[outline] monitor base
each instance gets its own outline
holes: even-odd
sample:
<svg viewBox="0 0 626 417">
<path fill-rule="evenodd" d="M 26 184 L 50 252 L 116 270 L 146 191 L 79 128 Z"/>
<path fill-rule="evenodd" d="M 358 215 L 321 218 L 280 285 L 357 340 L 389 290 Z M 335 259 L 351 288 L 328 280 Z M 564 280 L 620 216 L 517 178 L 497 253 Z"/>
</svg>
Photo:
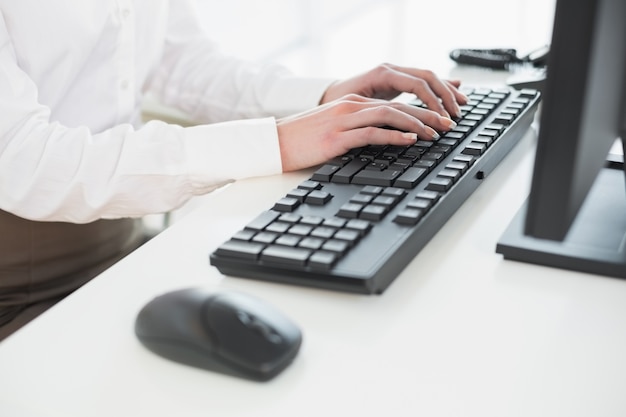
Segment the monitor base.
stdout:
<svg viewBox="0 0 626 417">
<path fill-rule="evenodd" d="M 497 244 L 496 252 L 501 254 L 507 259 L 577 271 L 622 278 L 626 278 L 626 188 L 624 171 L 619 169 L 603 168 L 599 174 L 566 237 L 562 242 L 536 238 L 528 236 L 523 233 L 526 214 L 526 203 L 522 206 Z"/>
</svg>

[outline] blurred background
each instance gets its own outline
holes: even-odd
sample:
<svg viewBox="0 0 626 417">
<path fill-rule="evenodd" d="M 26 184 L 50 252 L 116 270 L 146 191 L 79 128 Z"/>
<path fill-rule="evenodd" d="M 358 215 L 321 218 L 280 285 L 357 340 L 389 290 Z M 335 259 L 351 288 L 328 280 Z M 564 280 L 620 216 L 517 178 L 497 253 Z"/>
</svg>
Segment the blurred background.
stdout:
<svg viewBox="0 0 626 417">
<path fill-rule="evenodd" d="M 516 48 L 521 54 L 549 43 L 555 0 L 276 0 L 255 1 L 251 0 L 198 0 L 198 12 L 207 32 L 227 51 L 242 57 L 283 63 L 298 74 L 343 77 L 356 74 L 383 62 L 388 62 L 429 68 L 445 75 L 454 64 L 448 58 L 449 51 L 455 48 Z"/>
<path fill-rule="evenodd" d="M 219 44 L 224 52 L 246 59 L 281 63 L 298 75 L 338 78 L 349 77 L 373 68 L 383 62 L 430 69 L 442 77 L 467 79 L 492 80 L 494 84 L 504 83 L 509 73 L 502 71 L 493 72 L 486 77 L 484 69 L 464 67 L 461 71 L 449 57 L 450 51 L 457 48 L 515 48 L 519 57 L 550 42 L 555 0 L 273 0 L 256 1 L 250 0 L 196 0 L 198 16 L 208 35 Z M 184 115 L 163 107 L 149 99 L 146 109 L 147 119 L 155 117 L 185 124 Z"/>
</svg>

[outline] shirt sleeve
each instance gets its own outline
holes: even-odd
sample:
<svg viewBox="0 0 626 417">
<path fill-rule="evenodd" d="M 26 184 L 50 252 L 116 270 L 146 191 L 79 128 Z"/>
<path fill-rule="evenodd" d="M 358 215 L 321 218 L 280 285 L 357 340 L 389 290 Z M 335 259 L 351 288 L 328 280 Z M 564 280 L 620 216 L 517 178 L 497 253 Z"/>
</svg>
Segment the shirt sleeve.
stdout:
<svg viewBox="0 0 626 417">
<path fill-rule="evenodd" d="M 95 134 L 85 127 L 68 127 L 50 120 L 50 109 L 37 101 L 37 85 L 19 68 L 4 22 L 0 19 L 0 145 L 0 209 L 33 220 L 85 223 L 101 218 L 139 217 L 146 214 L 164 212 L 177 208 L 193 196 L 208 192 L 229 182 L 242 178 L 279 173 L 281 168 L 275 121 L 272 117 L 209 124 L 186 128 L 154 120 L 137 129 L 130 124 L 122 124 Z"/>
<path fill-rule="evenodd" d="M 237 119 L 272 116 L 281 117 L 307 110 L 318 104 L 324 92 L 333 80 L 328 78 L 311 78 L 294 76 L 290 71 L 280 65 L 247 61 L 224 53 L 208 37 L 199 24 L 193 2 L 188 0 L 171 0 L 170 17 L 162 59 L 146 87 L 161 103 L 184 111 L 194 122 L 212 122 Z"/>
</svg>

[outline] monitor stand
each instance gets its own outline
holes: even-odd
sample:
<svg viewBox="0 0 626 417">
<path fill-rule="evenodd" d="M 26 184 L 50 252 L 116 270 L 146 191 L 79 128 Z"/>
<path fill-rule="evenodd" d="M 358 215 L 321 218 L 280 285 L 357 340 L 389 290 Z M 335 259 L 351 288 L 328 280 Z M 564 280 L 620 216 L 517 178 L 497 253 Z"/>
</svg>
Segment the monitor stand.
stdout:
<svg viewBox="0 0 626 417">
<path fill-rule="evenodd" d="M 599 174 L 568 233 L 564 241 L 560 242 L 526 236 L 523 231 L 526 214 L 526 202 L 520 209 L 496 246 L 496 252 L 502 254 L 507 259 L 608 276 L 626 278 L 626 193 L 625 174 L 621 167 L 617 169 L 616 163 L 613 167 L 603 168 Z"/>
</svg>

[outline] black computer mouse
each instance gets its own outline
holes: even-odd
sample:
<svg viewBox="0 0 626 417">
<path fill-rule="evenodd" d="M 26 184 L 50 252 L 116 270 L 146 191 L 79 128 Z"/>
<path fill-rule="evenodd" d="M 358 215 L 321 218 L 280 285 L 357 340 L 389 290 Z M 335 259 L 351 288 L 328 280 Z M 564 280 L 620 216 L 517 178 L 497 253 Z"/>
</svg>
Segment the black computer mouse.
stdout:
<svg viewBox="0 0 626 417">
<path fill-rule="evenodd" d="M 226 291 L 214 292 L 201 288 L 187 288 L 166 293 L 153 299 L 142 308 L 135 321 L 135 332 L 142 344 L 152 351 L 166 358 L 189 365 L 234 376 L 260 381 L 266 381 L 276 376 L 290 364 L 297 354 L 302 342 L 302 334 L 298 326 L 283 314 L 269 304 L 254 297 L 242 293 Z"/>
</svg>

